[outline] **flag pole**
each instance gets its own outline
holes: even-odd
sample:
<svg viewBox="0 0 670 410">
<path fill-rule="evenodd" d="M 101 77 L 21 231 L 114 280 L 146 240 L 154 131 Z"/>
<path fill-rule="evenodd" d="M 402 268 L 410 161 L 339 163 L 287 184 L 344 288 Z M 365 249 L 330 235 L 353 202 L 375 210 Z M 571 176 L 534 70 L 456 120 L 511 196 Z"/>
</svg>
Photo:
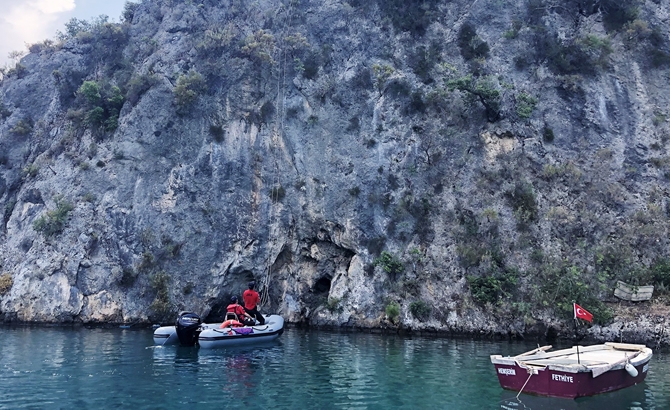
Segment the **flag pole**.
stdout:
<svg viewBox="0 0 670 410">
<path fill-rule="evenodd" d="M 576 350 L 577 354 L 578 364 L 580 364 L 579 346 L 578 343 L 577 324 L 577 320 L 575 317 L 574 321 L 575 325 L 575 334 Z"/>
<path fill-rule="evenodd" d="M 578 342 L 578 334 L 577 319 L 577 315 L 575 303 L 573 302 L 574 323 L 575 337 L 575 341 L 577 355 L 578 363 L 579 365 L 580 363 L 579 347 Z"/>
</svg>

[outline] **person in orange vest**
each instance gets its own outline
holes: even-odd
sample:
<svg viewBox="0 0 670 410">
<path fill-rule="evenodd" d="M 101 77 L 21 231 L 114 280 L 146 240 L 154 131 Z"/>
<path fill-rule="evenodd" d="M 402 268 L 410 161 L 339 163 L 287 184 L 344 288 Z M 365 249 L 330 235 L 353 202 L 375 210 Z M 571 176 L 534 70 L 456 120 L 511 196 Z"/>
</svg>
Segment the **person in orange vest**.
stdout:
<svg viewBox="0 0 670 410">
<path fill-rule="evenodd" d="M 251 281 L 248 285 L 248 289 L 244 291 L 243 296 L 244 304 L 244 308 L 246 312 L 257 320 L 261 326 L 265 323 L 265 318 L 258 311 L 257 307 L 260 302 L 260 297 L 258 293 L 254 290 L 255 282 Z"/>
<path fill-rule="evenodd" d="M 251 326 L 255 325 L 255 321 L 253 317 L 246 312 L 244 307 L 238 304 L 237 296 L 232 296 L 231 300 L 231 304 L 227 305 L 227 312 L 231 312 L 236 314 L 240 322 L 247 326 Z"/>
</svg>

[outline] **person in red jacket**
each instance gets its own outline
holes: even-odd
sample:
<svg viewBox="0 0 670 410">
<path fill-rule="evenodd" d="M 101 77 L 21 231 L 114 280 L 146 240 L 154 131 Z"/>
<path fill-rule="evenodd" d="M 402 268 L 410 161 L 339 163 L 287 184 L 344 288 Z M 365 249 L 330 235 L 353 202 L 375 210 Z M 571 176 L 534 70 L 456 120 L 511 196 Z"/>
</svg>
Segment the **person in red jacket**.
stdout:
<svg viewBox="0 0 670 410">
<path fill-rule="evenodd" d="M 260 297 L 258 293 L 254 290 L 255 282 L 251 281 L 248 285 L 249 289 L 244 291 L 243 295 L 244 303 L 244 308 L 246 312 L 257 320 L 261 326 L 265 323 L 265 318 L 258 311 L 257 307 L 260 302 Z"/>
<path fill-rule="evenodd" d="M 231 300 L 231 304 L 227 305 L 227 312 L 231 312 L 237 315 L 239 321 L 245 325 L 250 326 L 255 325 L 255 321 L 252 316 L 251 316 L 245 311 L 244 307 L 238 304 L 237 296 L 232 296 Z"/>
</svg>

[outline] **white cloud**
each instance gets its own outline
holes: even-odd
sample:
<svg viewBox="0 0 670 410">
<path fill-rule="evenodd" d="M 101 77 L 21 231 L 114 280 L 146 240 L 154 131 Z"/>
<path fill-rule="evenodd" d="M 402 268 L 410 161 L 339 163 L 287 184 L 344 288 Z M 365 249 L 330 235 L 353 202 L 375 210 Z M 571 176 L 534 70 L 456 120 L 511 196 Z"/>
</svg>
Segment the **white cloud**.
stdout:
<svg viewBox="0 0 670 410">
<path fill-rule="evenodd" d="M 119 16 L 126 0 L 0 0 L 0 68 L 9 62 L 8 53 L 13 50 L 26 50 L 25 45 L 42 41 L 49 38 L 53 39 L 58 30 L 63 30 L 63 25 L 70 19 L 74 17 L 81 19 L 88 20 L 101 14 L 105 14 L 113 18 Z"/>
<path fill-rule="evenodd" d="M 25 2 L 16 3 L 7 10 L 2 16 L 5 23 L 13 27 L 15 32 L 26 41 L 34 41 L 38 38 L 42 38 L 47 34 L 49 23 L 57 19 L 59 13 L 70 11 L 74 9 L 76 5 L 74 0 L 30 0 Z"/>
<path fill-rule="evenodd" d="M 43 13 L 48 14 L 59 13 L 72 10 L 76 7 L 75 0 L 32 0 L 27 3 L 30 4 L 35 8 Z"/>
<path fill-rule="evenodd" d="M 0 54 L 0 61 L 4 61 L 9 51 L 14 50 L 23 50 L 26 44 L 34 43 L 53 36 L 54 32 L 54 24 L 63 13 L 72 11 L 76 7 L 75 0 L 29 0 L 25 1 L 9 0 L 0 0 L 0 8 L 5 11 L 0 15 Z"/>
</svg>

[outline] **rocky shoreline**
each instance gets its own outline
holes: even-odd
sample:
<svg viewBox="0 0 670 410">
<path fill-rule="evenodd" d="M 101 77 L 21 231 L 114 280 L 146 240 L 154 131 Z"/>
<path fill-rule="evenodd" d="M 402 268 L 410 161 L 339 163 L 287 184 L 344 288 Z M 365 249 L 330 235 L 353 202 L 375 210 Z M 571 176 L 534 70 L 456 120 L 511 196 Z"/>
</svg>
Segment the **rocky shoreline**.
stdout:
<svg viewBox="0 0 670 410">
<path fill-rule="evenodd" d="M 572 322 L 554 322 L 547 326 L 535 325 L 526 332 L 494 330 L 462 331 L 428 326 L 420 322 L 411 323 L 394 323 L 388 320 L 382 320 L 378 326 L 339 325 L 327 324 L 311 324 L 304 321 L 284 323 L 286 328 L 307 329 L 335 332 L 427 337 L 509 341 L 535 341 L 539 344 L 572 344 L 576 341 L 582 345 L 609 342 L 644 344 L 653 349 L 664 351 L 670 349 L 670 308 L 661 302 L 640 304 L 621 304 L 614 307 L 616 315 L 612 323 L 605 326 L 596 325 L 579 327 L 576 337 Z M 4 315 L 0 315 L 0 326 L 55 327 L 69 327 L 143 329 L 159 325 L 146 322 L 125 323 L 107 322 L 85 323 L 78 322 L 60 323 L 29 322 L 5 319 Z"/>
</svg>

